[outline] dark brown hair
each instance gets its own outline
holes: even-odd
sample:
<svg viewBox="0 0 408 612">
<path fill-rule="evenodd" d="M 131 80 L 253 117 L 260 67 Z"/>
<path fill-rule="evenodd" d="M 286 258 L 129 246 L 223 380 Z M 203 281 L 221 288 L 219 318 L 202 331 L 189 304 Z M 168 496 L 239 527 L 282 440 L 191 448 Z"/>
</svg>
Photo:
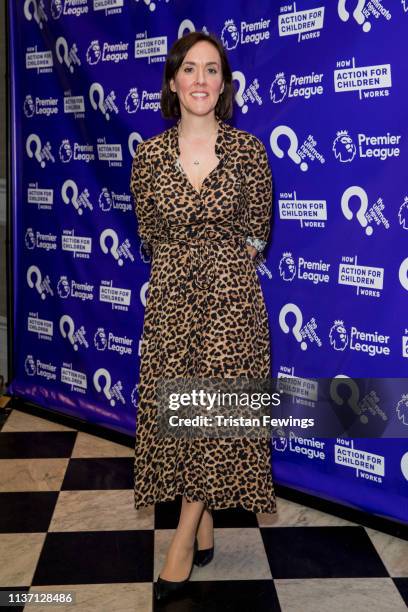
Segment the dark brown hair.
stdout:
<svg viewBox="0 0 408 612">
<path fill-rule="evenodd" d="M 180 106 L 177 93 L 170 90 L 170 80 L 174 78 L 185 57 L 194 44 L 200 41 L 206 41 L 213 45 L 217 50 L 220 56 L 222 73 L 224 82 L 224 86 L 223 91 L 220 95 L 215 108 L 215 115 L 221 119 L 228 119 L 232 116 L 233 108 L 233 100 L 235 92 L 232 81 L 232 74 L 228 59 L 224 48 L 221 42 L 215 35 L 206 33 L 199 31 L 193 31 L 183 36 L 174 42 L 167 56 L 164 71 L 161 93 L 161 111 L 164 118 L 177 118 L 181 116 Z"/>
</svg>

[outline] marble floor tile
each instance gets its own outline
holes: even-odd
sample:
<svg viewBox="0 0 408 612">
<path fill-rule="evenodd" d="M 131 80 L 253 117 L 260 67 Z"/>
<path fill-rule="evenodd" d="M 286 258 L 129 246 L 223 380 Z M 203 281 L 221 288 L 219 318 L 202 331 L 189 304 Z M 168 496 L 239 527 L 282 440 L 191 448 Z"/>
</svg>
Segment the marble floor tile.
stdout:
<svg viewBox="0 0 408 612">
<path fill-rule="evenodd" d="M 69 460 L 68 458 L 54 459 L 47 458 L 43 459 L 0 459 L 0 491 L 6 492 L 19 491 L 59 491 L 62 483 Z"/>
<path fill-rule="evenodd" d="M 127 489 L 125 490 L 103 490 L 61 491 L 59 495 L 50 526 L 49 531 L 92 531 L 154 529 L 154 509 L 141 509 L 136 511 L 134 507 L 134 497 L 133 490 Z"/>
<path fill-rule="evenodd" d="M 390 578 L 377 578 L 329 579 L 275 579 L 275 584 L 282 612 L 406 612 L 406 607 L 397 589 Z"/>
<path fill-rule="evenodd" d="M 47 533 L 12 533 L 6 534 L 2 533 L 0 537 L 1 563 L 0 570 L 0 586 L 6 586 L 10 585 L 17 586 L 29 586 L 31 582 L 45 539 Z"/>
<path fill-rule="evenodd" d="M 374 545 L 378 553 L 381 557 L 390 575 L 398 577 L 408 577 L 408 541 L 398 538 L 367 527 L 365 529 Z"/>
<path fill-rule="evenodd" d="M 200 568 L 194 566 L 190 579 L 192 581 L 255 580 L 271 580 L 271 574 L 261 537 L 258 529 L 248 528 L 237 529 L 233 528 L 220 528 L 214 530 L 215 545 L 214 558 L 207 566 Z M 155 552 L 154 579 L 156 580 L 161 568 L 164 564 L 166 554 L 175 530 L 159 530 L 155 529 Z"/>
</svg>

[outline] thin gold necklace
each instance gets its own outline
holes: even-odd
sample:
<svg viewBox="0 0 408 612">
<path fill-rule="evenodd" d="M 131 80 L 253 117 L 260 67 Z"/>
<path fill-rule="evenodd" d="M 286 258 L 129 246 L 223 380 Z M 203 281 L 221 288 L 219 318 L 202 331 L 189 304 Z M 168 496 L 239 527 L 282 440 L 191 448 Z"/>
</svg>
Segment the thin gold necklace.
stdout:
<svg viewBox="0 0 408 612">
<path fill-rule="evenodd" d="M 215 131 L 215 132 L 212 133 L 208 139 L 207 142 L 209 142 L 213 135 L 218 133 L 218 125 L 217 123 L 217 127 Z M 180 128 L 180 121 L 177 125 L 178 137 L 180 138 L 181 133 Z M 200 160 L 196 159 L 192 161 L 194 165 L 198 165 L 200 164 Z"/>
</svg>

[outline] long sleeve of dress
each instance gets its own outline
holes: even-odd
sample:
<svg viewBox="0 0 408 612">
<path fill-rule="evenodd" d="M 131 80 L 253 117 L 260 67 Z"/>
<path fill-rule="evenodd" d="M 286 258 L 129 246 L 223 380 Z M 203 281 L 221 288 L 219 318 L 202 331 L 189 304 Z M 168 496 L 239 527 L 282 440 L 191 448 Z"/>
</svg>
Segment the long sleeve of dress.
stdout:
<svg viewBox="0 0 408 612">
<path fill-rule="evenodd" d="M 248 235 L 246 241 L 250 245 L 255 247 L 258 251 L 262 251 L 266 246 L 270 231 L 270 222 L 272 210 L 272 175 L 265 146 L 258 138 L 255 138 L 255 150 L 248 162 L 245 174 L 244 194 L 247 205 L 248 223 Z"/>
<path fill-rule="evenodd" d="M 150 251 L 154 250 L 156 230 L 157 213 L 151 187 L 152 179 L 151 166 L 147 157 L 143 141 L 137 147 L 134 159 L 132 163 L 130 187 L 134 200 L 135 211 L 138 223 L 138 234 L 145 247 Z"/>
</svg>

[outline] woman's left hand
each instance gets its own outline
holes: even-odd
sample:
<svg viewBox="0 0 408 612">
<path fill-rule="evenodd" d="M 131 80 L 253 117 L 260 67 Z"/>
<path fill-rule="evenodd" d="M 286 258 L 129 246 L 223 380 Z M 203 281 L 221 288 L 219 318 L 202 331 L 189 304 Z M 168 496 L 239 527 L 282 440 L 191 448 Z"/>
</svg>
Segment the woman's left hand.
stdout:
<svg viewBox="0 0 408 612">
<path fill-rule="evenodd" d="M 248 244 L 246 244 L 246 247 L 252 259 L 254 259 L 258 253 L 257 249 L 254 247 Z"/>
</svg>

